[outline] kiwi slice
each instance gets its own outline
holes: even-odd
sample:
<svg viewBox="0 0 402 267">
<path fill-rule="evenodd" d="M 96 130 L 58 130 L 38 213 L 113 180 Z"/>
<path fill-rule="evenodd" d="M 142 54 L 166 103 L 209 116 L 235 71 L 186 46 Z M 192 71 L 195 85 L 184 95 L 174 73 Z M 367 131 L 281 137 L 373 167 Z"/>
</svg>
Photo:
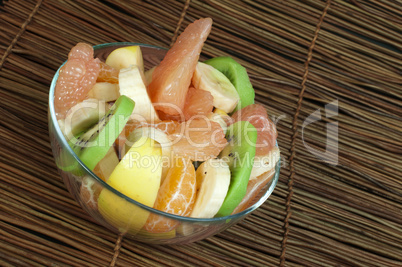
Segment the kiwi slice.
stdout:
<svg viewBox="0 0 402 267">
<path fill-rule="evenodd" d="M 215 217 L 229 216 L 239 204 L 246 194 L 247 186 L 253 166 L 254 159 L 256 150 L 257 132 L 256 128 L 252 124 L 247 121 L 240 121 L 233 124 L 227 129 L 226 138 L 229 143 L 220 154 L 219 157 L 223 159 L 228 163 L 231 173 L 231 179 L 228 192 L 222 205 Z"/>
<path fill-rule="evenodd" d="M 232 58 L 230 57 L 216 57 L 203 62 L 212 66 L 221 72 L 229 79 L 236 89 L 240 98 L 240 100 L 233 112 L 234 112 L 247 106 L 254 103 L 255 96 L 255 92 L 251 83 L 248 75 L 246 69 Z"/>
<path fill-rule="evenodd" d="M 115 141 L 125 126 L 134 108 L 135 104 L 131 99 L 123 95 L 118 98 L 114 104 L 105 115 L 105 116 L 100 119 L 98 123 L 85 132 L 78 136 L 76 141 L 72 146 L 73 149 L 84 164 L 91 170 L 93 170 L 99 161 L 104 158 L 108 151 Z"/>
</svg>

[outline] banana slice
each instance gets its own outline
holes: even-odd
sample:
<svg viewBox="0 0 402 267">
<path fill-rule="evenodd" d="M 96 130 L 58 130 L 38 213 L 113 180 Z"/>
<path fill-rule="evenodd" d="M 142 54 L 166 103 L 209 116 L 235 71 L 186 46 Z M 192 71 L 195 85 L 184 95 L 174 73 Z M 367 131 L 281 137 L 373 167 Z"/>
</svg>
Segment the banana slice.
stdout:
<svg viewBox="0 0 402 267">
<path fill-rule="evenodd" d="M 228 113 L 232 112 L 235 108 L 239 100 L 240 99 L 236 89 L 227 77 L 222 73 L 213 67 L 207 64 L 198 61 L 192 80 L 192 82 L 195 88 L 205 90 L 210 92 L 214 98 L 213 103 L 214 106 Z"/>
<path fill-rule="evenodd" d="M 255 156 L 254 161 L 253 168 L 249 180 L 251 180 L 255 179 L 261 175 L 275 168 L 275 166 L 278 161 L 280 157 L 280 151 L 278 147 L 274 147 L 268 154 L 261 156 Z"/>
<path fill-rule="evenodd" d="M 214 108 L 216 109 L 213 111 L 213 113 L 221 115 L 223 117 L 230 117 L 227 113 L 222 110 L 218 108 Z"/>
<path fill-rule="evenodd" d="M 197 186 L 198 191 L 196 201 L 190 217 L 199 218 L 212 218 L 219 210 L 226 196 L 230 182 L 231 176 L 229 167 L 225 161 L 221 159 L 208 159 L 199 166 L 196 172 Z"/>
<path fill-rule="evenodd" d="M 216 122 L 220 125 L 223 130 L 224 134 L 226 134 L 228 122 L 231 118 L 230 117 L 227 113 L 220 109 L 216 108 L 213 112 L 208 114 L 207 116 L 209 120 Z"/>
<path fill-rule="evenodd" d="M 88 95 L 89 98 L 93 98 L 107 102 L 115 101 L 120 96 L 119 91 L 119 85 L 106 82 L 97 82 L 89 92 Z"/>
<path fill-rule="evenodd" d="M 162 176 L 161 183 L 165 178 L 170 166 L 171 150 L 172 142 L 164 132 L 156 128 L 150 127 L 143 127 L 134 130 L 127 138 L 125 146 L 125 151 L 129 151 L 132 145 L 136 143 L 141 137 L 145 136 L 150 138 L 157 142 L 161 145 L 162 151 Z"/>
<path fill-rule="evenodd" d="M 144 75 L 140 68 L 135 65 L 131 66 L 120 70 L 119 75 L 119 79 L 120 95 L 125 95 L 130 98 L 135 102 L 135 105 L 132 116 L 129 118 L 132 120 L 152 122 L 160 121 L 149 97 L 144 80 Z"/>
<path fill-rule="evenodd" d="M 222 116 L 213 112 L 207 115 L 207 117 L 210 121 L 217 122 L 221 127 L 224 133 L 226 135 L 227 125 L 225 121 L 222 117 Z"/>
<path fill-rule="evenodd" d="M 106 113 L 108 105 L 106 105 L 104 101 L 100 101 L 97 99 L 93 99 L 91 98 L 77 104 L 70 109 L 67 113 L 65 118 L 63 127 L 62 131 L 65 133 L 66 137 L 70 138 L 76 135 L 89 128 L 99 121 Z"/>
</svg>

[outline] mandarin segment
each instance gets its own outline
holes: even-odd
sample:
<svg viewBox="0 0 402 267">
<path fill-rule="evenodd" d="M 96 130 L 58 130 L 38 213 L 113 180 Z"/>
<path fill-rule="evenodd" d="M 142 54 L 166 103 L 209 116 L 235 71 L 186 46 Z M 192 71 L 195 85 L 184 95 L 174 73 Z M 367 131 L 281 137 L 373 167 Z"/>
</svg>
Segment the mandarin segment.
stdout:
<svg viewBox="0 0 402 267">
<path fill-rule="evenodd" d="M 95 181 L 92 177 L 85 176 L 82 180 L 80 191 L 80 198 L 85 204 L 85 205 L 91 209 L 96 210 L 98 209 L 98 198 L 102 190 L 102 186 Z"/>
<path fill-rule="evenodd" d="M 195 169 L 191 161 L 181 158 L 177 158 L 169 171 L 159 190 L 154 206 L 155 209 L 180 216 L 188 216 L 193 209 L 196 197 L 196 176 Z M 148 219 L 144 227 L 148 232 L 159 233 L 167 232 L 172 230 L 177 226 L 179 222 L 156 214 L 151 214 Z"/>
<path fill-rule="evenodd" d="M 152 79 L 148 89 L 152 102 L 156 104 L 154 108 L 169 115 L 178 115 L 183 109 L 187 92 L 204 43 L 210 33 L 213 19 L 209 18 L 200 19 L 189 25 L 177 39 L 173 46 L 169 50 L 164 58 L 158 66 L 153 70 Z"/>
<path fill-rule="evenodd" d="M 97 78 L 97 82 L 104 82 L 113 83 L 115 84 L 119 82 L 118 78 L 119 76 L 119 69 L 114 68 L 110 66 L 103 62 L 100 62 L 100 69 L 99 74 Z"/>
</svg>

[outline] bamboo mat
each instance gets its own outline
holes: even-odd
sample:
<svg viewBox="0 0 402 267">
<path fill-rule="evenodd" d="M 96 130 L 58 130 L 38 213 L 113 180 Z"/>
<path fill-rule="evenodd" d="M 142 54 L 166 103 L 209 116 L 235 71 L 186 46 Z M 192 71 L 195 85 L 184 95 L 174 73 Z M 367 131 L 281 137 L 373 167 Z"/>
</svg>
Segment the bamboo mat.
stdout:
<svg viewBox="0 0 402 267">
<path fill-rule="evenodd" d="M 0 266 L 264 266 L 402 266 L 402 79 L 402 4 L 401 0 L 264 1 L 260 0 L 230 1 L 164 1 L 61 1 L 8 0 L 0 9 L 0 217 Z M 120 41 L 139 42 L 168 47 L 174 38 L 193 20 L 206 16 L 214 18 L 214 25 L 203 51 L 202 58 L 225 55 L 233 56 L 247 68 L 256 91 L 256 101 L 265 105 L 279 132 L 278 142 L 282 152 L 282 166 L 280 180 L 273 194 L 265 204 L 242 222 L 211 238 L 188 245 L 156 246 L 120 239 L 95 223 L 71 198 L 57 173 L 50 148 L 47 125 L 47 103 L 50 80 L 72 46 L 81 41 L 93 44 Z"/>
</svg>

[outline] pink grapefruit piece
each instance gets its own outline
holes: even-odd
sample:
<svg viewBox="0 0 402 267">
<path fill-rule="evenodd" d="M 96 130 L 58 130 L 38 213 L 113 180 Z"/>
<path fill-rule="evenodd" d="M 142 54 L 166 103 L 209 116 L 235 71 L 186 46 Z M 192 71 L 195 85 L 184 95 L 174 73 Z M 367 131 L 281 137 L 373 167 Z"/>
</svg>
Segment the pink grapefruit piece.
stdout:
<svg viewBox="0 0 402 267">
<path fill-rule="evenodd" d="M 237 111 L 232 115 L 232 119 L 231 124 L 232 124 L 238 121 L 249 121 L 257 130 L 256 156 L 261 155 L 265 155 L 270 152 L 276 144 L 277 134 L 276 126 L 268 117 L 267 111 L 262 105 L 258 104 L 253 104 L 247 106 L 242 109 Z"/>
<path fill-rule="evenodd" d="M 184 110 L 183 111 L 185 119 L 188 120 L 193 116 L 202 117 L 212 112 L 213 108 L 213 98 L 212 94 L 208 91 L 200 89 L 197 89 L 191 86 L 188 91 L 185 102 Z"/>
<path fill-rule="evenodd" d="M 251 180 L 250 179 L 248 183 L 245 197 L 242 200 L 232 213 L 233 214 L 239 213 L 240 212 L 246 209 L 252 205 L 255 199 L 263 188 L 271 181 L 275 173 L 275 169 L 274 169 L 262 174 L 258 177 L 255 179 Z"/>
<path fill-rule="evenodd" d="M 155 69 L 152 75 L 153 79 L 147 88 L 151 99 L 154 104 L 156 110 L 166 114 L 178 117 L 183 110 L 187 93 L 204 43 L 210 33 L 212 25 L 212 18 L 202 18 L 190 24 L 177 39 L 173 46 L 169 50 L 164 58 L 161 62 Z M 167 118 L 175 118 L 164 116 Z"/>
<path fill-rule="evenodd" d="M 96 81 L 100 67 L 100 63 L 99 59 L 94 59 L 94 52 L 91 45 L 83 43 L 79 43 L 72 48 L 68 56 L 68 60 L 67 61 L 60 70 L 55 89 L 54 99 L 54 103 L 57 119 L 63 119 L 70 108 L 76 104 L 84 100 L 88 93 L 92 88 Z"/>
<path fill-rule="evenodd" d="M 169 137 L 172 141 L 172 151 L 174 155 L 195 161 L 204 161 L 208 159 L 217 157 L 227 144 L 223 130 L 219 123 L 210 120 L 206 118 L 194 118 L 182 123 L 175 128 L 174 132 L 169 135 Z"/>
</svg>

